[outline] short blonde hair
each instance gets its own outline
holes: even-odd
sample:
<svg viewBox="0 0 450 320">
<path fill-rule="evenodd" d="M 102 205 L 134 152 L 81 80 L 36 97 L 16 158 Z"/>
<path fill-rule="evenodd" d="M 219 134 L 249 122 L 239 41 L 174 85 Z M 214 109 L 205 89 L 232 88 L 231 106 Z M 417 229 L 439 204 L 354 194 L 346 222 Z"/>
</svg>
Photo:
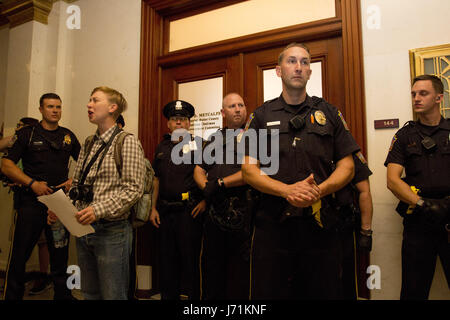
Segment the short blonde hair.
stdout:
<svg viewBox="0 0 450 320">
<path fill-rule="evenodd" d="M 114 89 L 110 88 L 106 86 L 101 86 L 93 89 L 91 96 L 95 93 L 95 92 L 100 91 L 104 93 L 108 96 L 108 101 L 113 104 L 116 104 L 118 107 L 116 111 L 114 112 L 113 116 L 115 120 L 119 117 L 120 114 L 124 112 L 127 108 L 127 102 L 123 95 L 121 93 Z"/>
</svg>

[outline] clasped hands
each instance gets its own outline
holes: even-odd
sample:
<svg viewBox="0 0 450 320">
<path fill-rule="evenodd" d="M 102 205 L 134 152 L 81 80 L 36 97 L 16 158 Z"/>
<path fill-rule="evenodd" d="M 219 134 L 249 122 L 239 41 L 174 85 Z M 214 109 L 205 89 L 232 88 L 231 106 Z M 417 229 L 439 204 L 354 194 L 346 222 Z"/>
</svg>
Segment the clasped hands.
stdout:
<svg viewBox="0 0 450 320">
<path fill-rule="evenodd" d="M 313 173 L 309 175 L 307 178 L 303 180 L 287 186 L 282 196 L 293 206 L 298 207 L 308 207 L 310 206 L 321 198 L 321 191 L 314 179 Z"/>
</svg>

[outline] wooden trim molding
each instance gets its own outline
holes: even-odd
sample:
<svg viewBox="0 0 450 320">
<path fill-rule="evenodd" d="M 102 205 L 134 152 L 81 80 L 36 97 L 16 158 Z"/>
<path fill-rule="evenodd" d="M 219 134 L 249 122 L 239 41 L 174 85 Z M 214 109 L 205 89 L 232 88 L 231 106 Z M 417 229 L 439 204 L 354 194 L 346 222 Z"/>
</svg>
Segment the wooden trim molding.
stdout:
<svg viewBox="0 0 450 320">
<path fill-rule="evenodd" d="M 335 18 L 326 19 L 277 29 L 213 43 L 176 51 L 166 54 L 158 58 L 158 63 L 163 67 L 173 66 L 211 58 L 216 58 L 235 54 L 243 52 L 263 49 L 281 45 L 288 42 L 300 39 L 303 41 L 323 39 L 340 35 L 342 27 L 340 19 Z"/>
<path fill-rule="evenodd" d="M 364 82 L 363 57 L 361 17 L 360 0 L 340 0 L 342 11 L 342 27 L 343 55 L 345 90 L 345 106 L 344 111 L 350 130 L 361 148 L 363 153 L 367 158 L 366 138 L 366 126 Z"/>
<path fill-rule="evenodd" d="M 36 21 L 40 22 L 44 24 L 48 24 L 48 16 L 52 9 L 53 4 L 54 0 L 5 0 L 0 6 L 0 25 L 9 23 L 9 27 L 12 28 L 30 21 Z"/>
</svg>

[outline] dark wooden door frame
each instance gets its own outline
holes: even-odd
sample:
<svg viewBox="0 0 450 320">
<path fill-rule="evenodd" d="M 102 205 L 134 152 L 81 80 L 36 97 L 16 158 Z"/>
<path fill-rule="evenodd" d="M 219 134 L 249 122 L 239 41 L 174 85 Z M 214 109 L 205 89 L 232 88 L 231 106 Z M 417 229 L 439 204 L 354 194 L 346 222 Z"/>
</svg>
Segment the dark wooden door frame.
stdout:
<svg viewBox="0 0 450 320">
<path fill-rule="evenodd" d="M 146 156 L 151 157 L 158 143 L 161 139 L 161 124 L 159 120 L 161 116 L 161 68 L 230 55 L 278 46 L 294 41 L 302 41 L 322 39 L 341 35 L 343 43 L 343 55 L 345 90 L 345 106 L 339 106 L 343 111 L 352 133 L 367 157 L 365 111 L 364 80 L 360 12 L 360 0 L 336 0 L 336 17 L 268 31 L 241 37 L 172 52 L 168 52 L 168 22 L 177 18 L 184 17 L 240 2 L 236 0 L 227 1 L 211 0 L 190 1 L 186 0 L 142 0 L 141 43 L 140 90 L 139 123 L 139 137 L 145 150 Z"/>
</svg>

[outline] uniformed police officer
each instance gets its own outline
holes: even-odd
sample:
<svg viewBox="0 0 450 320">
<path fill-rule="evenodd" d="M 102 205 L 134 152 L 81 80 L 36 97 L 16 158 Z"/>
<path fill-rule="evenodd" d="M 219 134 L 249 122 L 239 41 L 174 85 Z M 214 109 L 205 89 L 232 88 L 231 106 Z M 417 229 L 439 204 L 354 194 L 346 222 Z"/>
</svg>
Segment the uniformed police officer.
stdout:
<svg viewBox="0 0 450 320">
<path fill-rule="evenodd" d="M 51 194 L 55 189 L 63 187 L 68 190 L 72 181 L 68 177 L 68 163 L 71 156 L 76 160 L 80 150 L 80 144 L 72 131 L 58 125 L 61 115 L 61 99 L 55 93 L 48 93 L 41 96 L 39 109 L 42 115 L 42 120 L 38 125 L 25 127 L 16 133 L 16 140 L 2 162 L 2 171 L 13 181 L 25 187 L 15 193 L 21 206 L 17 208 L 16 221 L 12 249 L 8 266 L 5 290 L 5 300 L 23 299 L 25 279 L 25 266 L 42 231 L 44 228 L 48 244 L 51 273 L 54 284 L 54 299 L 72 299 L 71 294 L 67 287 L 66 282 L 67 275 L 68 243 L 61 247 L 53 241 L 53 235 L 51 229 L 47 224 L 47 207 L 37 200 L 36 196 Z M 22 158 L 23 172 L 15 165 Z M 68 238 L 67 229 L 65 232 Z"/>
<path fill-rule="evenodd" d="M 353 155 L 355 167 L 355 174 L 350 184 L 335 193 L 335 197 L 339 206 L 339 212 L 340 222 L 338 228 L 341 240 L 342 260 L 343 299 L 354 300 L 359 296 L 369 299 L 369 295 L 366 289 L 366 272 L 368 256 L 372 248 L 372 232 L 371 227 L 372 223 L 373 209 L 372 199 L 370 189 L 369 176 L 372 174 L 362 153 L 359 151 Z M 357 272 L 361 269 L 365 272 L 362 273 Z"/>
<path fill-rule="evenodd" d="M 256 213 L 252 253 L 252 299 L 334 299 L 339 298 L 341 284 L 338 245 L 338 237 L 335 227 L 336 212 L 330 195 L 350 182 L 354 174 L 352 154 L 360 149 L 349 132 L 341 114 L 336 108 L 320 98 L 307 96 L 306 86 L 311 74 L 310 64 L 311 60 L 308 48 L 302 44 L 294 43 L 289 45 L 281 52 L 276 69 L 277 74 L 282 80 L 283 91 L 279 98 L 266 102 L 250 116 L 249 132 L 253 129 L 259 137 L 257 153 L 251 147 L 247 152 L 242 169 L 244 180 L 263 193 L 259 208 Z M 268 155 L 274 147 L 274 143 L 268 144 L 262 143 L 266 140 L 279 142 L 279 168 L 277 172 L 269 174 L 261 158 L 265 147 Z"/>
<path fill-rule="evenodd" d="M 168 120 L 167 124 L 170 134 L 165 134 L 162 142 L 157 146 L 153 163 L 155 173 L 152 209 L 150 220 L 155 227 L 160 228 L 160 280 L 161 298 L 165 300 L 200 299 L 200 283 L 199 260 L 201 244 L 201 234 L 202 224 L 201 213 L 205 210 L 206 204 L 193 178 L 195 163 L 200 163 L 202 148 L 202 139 L 192 137 L 187 130 L 190 126 L 190 119 L 195 113 L 195 109 L 190 103 L 180 100 L 175 100 L 164 106 L 163 113 Z"/>
<path fill-rule="evenodd" d="M 450 248 L 449 244 L 450 186 L 450 119 L 444 119 L 440 113 L 440 104 L 443 100 L 443 83 L 438 77 L 431 75 L 417 76 L 413 81 L 411 92 L 414 110 L 418 117 L 418 121 L 410 121 L 394 135 L 385 164 L 387 168 L 387 186 L 400 201 L 396 211 L 404 218 L 404 224 L 402 251 L 402 280 L 401 299 L 428 299 L 429 292 L 433 278 L 437 256 L 439 256 L 450 288 Z M 402 180 L 401 176 L 404 170 L 406 175 Z"/>
<path fill-rule="evenodd" d="M 242 177 L 241 167 L 243 154 L 238 155 L 238 145 L 241 141 L 247 114 L 246 107 L 241 96 L 235 93 L 231 93 L 224 96 L 221 112 L 226 124 L 225 128 L 213 134 L 207 146 L 216 145 L 213 150 L 213 162 L 197 165 L 194 171 L 194 179 L 203 191 L 208 203 L 207 213 L 204 218 L 204 231 L 202 257 L 202 282 L 203 286 L 202 299 L 209 300 L 238 299 L 249 299 L 249 273 L 250 223 L 247 201 L 250 189 Z M 218 148 L 222 151 L 215 154 L 214 149 Z M 205 148 L 204 158 L 208 156 Z"/>
</svg>

